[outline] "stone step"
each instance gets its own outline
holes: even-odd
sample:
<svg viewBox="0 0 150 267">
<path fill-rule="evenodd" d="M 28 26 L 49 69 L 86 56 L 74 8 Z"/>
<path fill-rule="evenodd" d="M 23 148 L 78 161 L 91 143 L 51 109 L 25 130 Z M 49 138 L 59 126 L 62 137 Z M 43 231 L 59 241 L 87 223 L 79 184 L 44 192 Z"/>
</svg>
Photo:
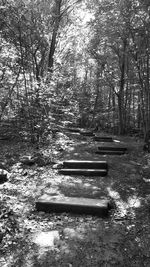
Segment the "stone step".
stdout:
<svg viewBox="0 0 150 267">
<path fill-rule="evenodd" d="M 77 175 L 92 176 L 106 176 L 107 174 L 107 169 L 71 169 L 63 168 L 65 169 L 60 169 L 59 172 L 60 174 L 69 175 Z"/>
<path fill-rule="evenodd" d="M 125 147 L 108 147 L 102 146 L 97 148 L 100 150 L 103 151 L 127 151 L 127 148 Z"/>
<path fill-rule="evenodd" d="M 123 151 L 112 151 L 114 150 L 103 151 L 105 150 L 101 151 L 103 150 L 99 150 L 95 152 L 96 154 L 105 155 L 122 155 L 126 152 L 122 150 Z"/>
<path fill-rule="evenodd" d="M 80 129 L 78 128 L 66 128 L 66 130 L 70 132 L 79 133 L 80 131 Z"/>
<path fill-rule="evenodd" d="M 87 198 L 67 197 L 58 197 L 60 196 L 55 197 L 45 194 L 36 201 L 36 207 L 37 211 L 52 212 L 60 213 L 63 212 L 81 214 L 88 214 L 100 216 L 107 216 L 109 211 L 111 207 L 110 201 L 106 199 L 93 199 Z"/>
<path fill-rule="evenodd" d="M 113 142 L 113 138 L 111 137 L 106 137 L 94 136 L 93 140 L 94 138 L 94 141 L 105 142 Z"/>
<path fill-rule="evenodd" d="M 83 169 L 81 168 L 86 169 L 108 169 L 108 165 L 106 161 L 91 161 L 85 160 L 87 161 L 82 160 L 78 161 L 80 160 L 67 160 L 69 161 L 64 161 L 63 164 L 64 168 L 68 168 L 69 170 L 69 168 L 76 169 Z"/>
<path fill-rule="evenodd" d="M 89 131 L 85 131 L 84 133 L 84 131 L 80 131 L 80 134 L 84 136 L 90 136 L 91 137 L 92 136 L 93 138 L 94 134 L 94 133 Z"/>
</svg>

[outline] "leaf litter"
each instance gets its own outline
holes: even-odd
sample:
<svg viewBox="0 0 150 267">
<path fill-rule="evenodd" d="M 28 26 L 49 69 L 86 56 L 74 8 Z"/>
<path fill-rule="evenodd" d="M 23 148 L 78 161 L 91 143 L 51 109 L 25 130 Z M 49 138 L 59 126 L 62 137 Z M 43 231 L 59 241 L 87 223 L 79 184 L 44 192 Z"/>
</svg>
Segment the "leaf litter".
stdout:
<svg viewBox="0 0 150 267">
<path fill-rule="evenodd" d="M 150 235 L 149 210 L 149 191 L 146 183 L 143 179 L 141 170 L 142 166 L 149 166 L 150 156 L 143 153 L 141 149 L 141 143 L 137 143 L 129 137 L 128 142 L 128 147 L 132 146 L 132 150 L 129 154 L 119 158 L 119 165 L 118 162 L 118 157 L 106 157 L 110 167 L 108 177 L 98 179 L 78 176 L 73 177 L 60 175 L 50 162 L 45 166 L 39 166 L 36 164 L 29 166 L 21 165 L 19 159 L 24 155 L 32 155 L 35 149 L 24 144 L 6 142 L 1 149 L 0 156 L 10 174 L 9 181 L 0 186 L 0 231 L 3 235 L 0 247 L 1 256 L 0 259 L 0 264 L 5 267 L 14 266 L 32 267 L 37 266 L 66 266 L 142 266 L 148 266 L 150 252 L 148 248 L 148 244 Z M 35 208 L 35 202 L 38 197 L 45 193 L 49 193 L 53 196 L 57 195 L 93 197 L 93 190 L 96 190 L 95 197 L 99 197 L 105 193 L 116 204 L 108 219 L 97 218 L 89 215 L 57 214 L 47 214 L 44 212 L 37 212 Z M 98 156 L 93 153 L 95 146 L 89 138 L 81 142 L 72 135 L 68 136 L 62 134 L 53 147 L 53 160 L 56 164 L 68 158 L 84 157 L 84 151 L 87 150 L 86 159 L 98 160 Z M 40 244 L 35 243 L 33 236 L 38 233 L 46 238 L 46 232 L 48 237 L 51 236 L 51 248 L 38 255 Z M 41 152 L 48 157 L 51 152 L 51 148 L 43 147 Z M 55 232 L 57 237 L 55 243 L 52 235 Z M 7 154 L 11 152 L 11 162 Z M 135 154 L 135 149 L 139 151 Z"/>
</svg>

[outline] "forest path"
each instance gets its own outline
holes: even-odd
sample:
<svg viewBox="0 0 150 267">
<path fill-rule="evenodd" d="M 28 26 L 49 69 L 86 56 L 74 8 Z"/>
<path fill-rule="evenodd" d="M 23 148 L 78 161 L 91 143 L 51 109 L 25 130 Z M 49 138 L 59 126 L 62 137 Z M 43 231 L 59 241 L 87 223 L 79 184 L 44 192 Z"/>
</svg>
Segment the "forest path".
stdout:
<svg viewBox="0 0 150 267">
<path fill-rule="evenodd" d="M 53 169 L 51 165 L 41 167 L 36 165 L 29 167 L 17 164 L 18 156 L 33 152 L 31 147 L 18 144 L 4 144 L 1 148 L 1 159 L 5 160 L 8 153 L 12 155 L 10 169 L 11 175 L 8 183 L 0 185 L 1 201 L 1 210 L 6 210 L 6 216 L 2 216 L 1 228 L 5 234 L 1 246 L 1 254 L 0 263 L 6 267 L 11 266 L 28 267 L 43 266 L 47 267 L 51 266 L 55 267 L 64 266 L 74 267 L 87 266 L 91 267 L 108 266 L 149 266 L 149 260 L 150 254 L 148 243 L 150 238 L 149 205 L 149 192 L 150 188 L 148 180 L 143 180 L 143 175 L 147 175 L 149 168 L 150 156 L 143 153 L 142 148 L 142 142 L 136 142 L 134 138 L 122 137 L 114 137 L 114 139 L 122 141 L 119 143 L 128 147 L 129 153 L 119 156 L 104 156 L 96 155 L 95 152 L 99 143 L 93 142 L 92 138 L 82 138 L 78 135 L 66 134 L 59 134 L 58 139 L 53 148 L 53 155 L 57 161 L 62 161 L 66 159 L 80 159 L 97 160 L 104 159 L 108 161 L 109 169 L 108 176 L 102 177 L 66 176 L 58 174 L 57 170 Z M 35 202 L 37 198 L 48 191 L 52 196 L 59 195 L 98 198 L 103 196 L 107 196 L 115 202 L 116 206 L 112 211 L 107 219 L 98 218 L 90 215 L 56 214 L 47 214 L 43 212 L 37 212 L 35 209 Z M 34 242 L 34 236 L 39 233 L 47 233 L 50 240 L 50 234 L 54 234 L 56 238 L 51 239 L 51 245 L 42 246 Z M 46 146 L 42 153 L 50 153 L 51 148 Z"/>
</svg>

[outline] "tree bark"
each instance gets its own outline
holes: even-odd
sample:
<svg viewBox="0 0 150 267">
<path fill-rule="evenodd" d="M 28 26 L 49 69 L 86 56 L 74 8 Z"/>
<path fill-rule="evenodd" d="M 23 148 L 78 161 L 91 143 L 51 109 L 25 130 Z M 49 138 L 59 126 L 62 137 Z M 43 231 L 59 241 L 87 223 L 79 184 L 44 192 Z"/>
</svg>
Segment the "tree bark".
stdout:
<svg viewBox="0 0 150 267">
<path fill-rule="evenodd" d="M 61 16 L 61 6 L 62 0 L 55 0 L 55 5 L 56 5 L 55 9 L 54 22 L 54 26 L 52 35 L 52 39 L 51 41 L 49 54 L 48 59 L 48 72 L 52 73 L 53 72 L 54 56 L 56 45 L 56 40 L 59 27 Z"/>
<path fill-rule="evenodd" d="M 122 58 L 120 70 L 121 70 L 120 87 L 120 89 L 118 95 L 118 104 L 119 120 L 119 134 L 124 134 L 125 129 L 124 128 L 123 114 L 124 110 L 123 104 L 124 98 L 123 100 L 124 94 L 125 77 L 125 70 L 126 54 L 127 41 L 128 40 L 124 39 L 123 46 Z"/>
</svg>

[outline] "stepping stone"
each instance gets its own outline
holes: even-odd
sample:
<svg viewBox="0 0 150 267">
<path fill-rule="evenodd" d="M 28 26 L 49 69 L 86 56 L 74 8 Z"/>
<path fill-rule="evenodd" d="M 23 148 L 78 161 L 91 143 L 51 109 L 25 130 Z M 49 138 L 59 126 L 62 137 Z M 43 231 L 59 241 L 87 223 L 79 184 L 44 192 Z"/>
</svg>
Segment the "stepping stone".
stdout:
<svg viewBox="0 0 150 267">
<path fill-rule="evenodd" d="M 60 240 L 60 236 L 58 231 L 57 230 L 53 230 L 53 231 L 42 232 L 38 232 L 35 234 L 34 234 L 33 238 L 33 242 L 39 246 L 40 247 L 54 247 L 55 243 Z"/>
<path fill-rule="evenodd" d="M 92 176 L 90 175 L 95 176 L 106 176 L 107 174 L 107 169 L 81 169 L 83 168 L 79 169 L 71 169 L 63 168 L 65 169 L 60 169 L 59 172 L 60 174 L 69 175 L 77 175 Z"/>
<path fill-rule="evenodd" d="M 45 194 L 37 200 L 36 205 L 36 207 L 37 211 L 52 212 L 60 213 L 63 212 L 81 214 L 88 214 L 100 216 L 107 216 L 109 211 L 111 207 L 109 200 L 103 199 L 94 199 L 86 198 L 66 197 L 62 197 L 56 196 L 58 197 L 52 197 L 46 194 Z"/>
<path fill-rule="evenodd" d="M 64 161 L 63 164 L 63 168 L 78 169 L 82 169 L 80 168 L 87 169 L 108 169 L 108 165 L 106 161 L 89 161 L 79 160 L 81 161 L 77 160 L 67 160 L 69 161 Z"/>
<path fill-rule="evenodd" d="M 99 150 L 104 151 L 125 151 L 123 152 L 127 151 L 127 148 L 125 147 L 107 147 L 101 146 L 103 147 L 98 147 Z"/>
<path fill-rule="evenodd" d="M 106 137 L 94 136 L 93 140 L 94 138 L 94 141 L 105 142 L 113 142 L 113 138 L 111 137 Z"/>
<path fill-rule="evenodd" d="M 120 151 L 106 150 L 107 151 L 103 150 L 104 151 L 100 150 L 95 152 L 97 154 L 104 155 L 108 154 L 106 155 L 121 155 L 125 154 L 125 151 Z"/>
</svg>

